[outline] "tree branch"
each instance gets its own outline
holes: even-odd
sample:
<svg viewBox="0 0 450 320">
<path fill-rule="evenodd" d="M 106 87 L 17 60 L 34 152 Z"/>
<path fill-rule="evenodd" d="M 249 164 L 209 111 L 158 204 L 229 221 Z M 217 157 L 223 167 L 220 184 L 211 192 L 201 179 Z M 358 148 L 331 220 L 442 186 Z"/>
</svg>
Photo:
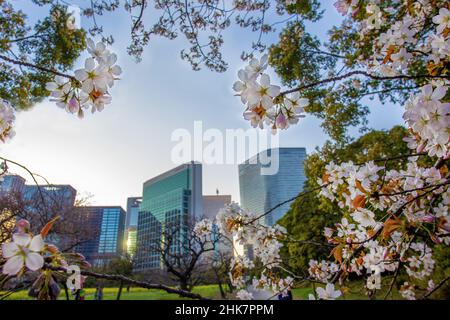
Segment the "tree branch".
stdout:
<svg viewBox="0 0 450 320">
<path fill-rule="evenodd" d="M 320 80 L 312 83 L 300 86 L 296 88 L 285 91 L 280 93 L 279 96 L 283 96 L 287 94 L 307 89 L 320 85 L 341 80 L 356 75 L 361 75 L 376 80 L 384 81 L 385 80 L 397 80 L 404 79 L 409 80 L 427 78 L 450 79 L 450 76 L 440 75 L 436 76 L 426 75 L 417 75 L 413 76 L 409 75 L 387 76 L 379 76 L 373 75 L 361 70 L 352 71 L 347 73 L 343 75 Z"/>
<path fill-rule="evenodd" d="M 122 275 L 118 275 L 104 274 L 87 271 L 82 270 L 81 274 L 85 276 L 90 276 L 98 279 L 102 279 L 114 281 L 121 281 L 128 284 L 144 288 L 151 289 L 156 289 L 163 290 L 169 293 L 177 294 L 180 296 L 193 299 L 208 300 L 200 295 L 195 293 L 188 292 L 184 290 L 177 289 L 161 284 L 154 284 L 144 281 L 135 280 Z M 45 267 L 49 269 L 54 271 L 58 271 L 67 272 L 67 269 L 60 267 L 55 267 L 47 265 Z"/>
<path fill-rule="evenodd" d="M 31 63 L 25 61 L 15 60 L 3 55 L 0 55 L 0 59 L 1 59 L 7 62 L 21 66 L 24 66 L 42 71 L 64 77 L 69 79 L 73 81 L 78 81 L 75 77 L 65 74 L 61 72 L 44 67 L 35 65 Z"/>
</svg>

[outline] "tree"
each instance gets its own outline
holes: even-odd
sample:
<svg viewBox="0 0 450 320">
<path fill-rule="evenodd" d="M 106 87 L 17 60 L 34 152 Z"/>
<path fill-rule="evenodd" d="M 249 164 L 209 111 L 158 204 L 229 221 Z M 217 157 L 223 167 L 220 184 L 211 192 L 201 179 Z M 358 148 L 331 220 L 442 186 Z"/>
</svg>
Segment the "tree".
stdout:
<svg viewBox="0 0 450 320">
<path fill-rule="evenodd" d="M 339 206 L 331 204 L 323 199 L 318 198 L 319 190 L 294 200 L 289 210 L 278 223 L 286 228 L 293 239 L 286 244 L 289 266 L 298 273 L 308 274 L 309 264 L 310 259 L 322 260 L 328 257 L 331 245 L 325 241 L 323 233 L 324 228 L 339 222 Z M 362 136 L 355 141 L 340 148 L 332 143 L 326 143 L 322 148 L 318 149 L 305 160 L 305 174 L 307 178 L 304 189 L 313 189 L 318 187 L 318 180 L 324 175 L 326 164 L 332 161 L 339 162 L 353 161 L 355 163 L 363 163 L 372 159 L 380 159 L 398 157 L 409 153 L 407 145 L 403 139 L 407 132 L 402 126 L 397 126 L 388 131 L 372 131 Z M 389 169 L 399 169 L 404 167 L 404 162 L 400 161 L 387 164 Z"/>
<path fill-rule="evenodd" d="M 196 225 L 185 216 L 177 217 L 171 222 L 165 224 L 160 235 L 144 245 L 138 243 L 137 254 L 138 259 L 151 255 L 156 255 L 160 258 L 161 264 L 161 269 L 173 279 L 179 286 L 181 290 L 190 292 L 202 279 L 204 271 L 208 268 L 207 261 L 210 261 L 208 255 L 217 250 L 220 239 L 212 234 L 212 224 L 200 225 Z"/>
<path fill-rule="evenodd" d="M 48 16 L 31 25 L 27 16 L 23 11 L 15 9 L 13 4 L 8 1 L 2 0 L 0 4 L 0 28 L 1 32 L 0 47 L 0 97 L 9 102 L 17 109 L 27 109 L 36 103 L 42 101 L 49 94 L 45 87 L 46 83 L 52 81 L 55 75 L 70 70 L 81 53 L 86 47 L 86 33 L 84 30 L 67 27 L 70 15 L 67 11 L 65 6 L 60 5 L 55 1 L 32 1 L 39 6 L 50 5 Z"/>
</svg>

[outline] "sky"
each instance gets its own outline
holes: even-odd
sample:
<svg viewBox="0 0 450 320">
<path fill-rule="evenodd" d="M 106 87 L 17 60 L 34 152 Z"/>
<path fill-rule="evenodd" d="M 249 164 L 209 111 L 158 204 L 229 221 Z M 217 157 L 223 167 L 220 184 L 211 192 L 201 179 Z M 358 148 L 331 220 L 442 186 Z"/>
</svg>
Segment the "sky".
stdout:
<svg viewBox="0 0 450 320">
<path fill-rule="evenodd" d="M 153 38 L 145 50 L 140 63 L 136 63 L 125 51 L 129 41 L 130 16 L 122 9 L 115 13 L 104 17 L 99 21 L 116 40 L 111 49 L 118 55 L 118 62 L 124 72 L 111 90 L 113 101 L 100 113 L 88 114 L 81 120 L 59 108 L 53 102 L 45 101 L 36 105 L 32 110 L 18 113 L 16 123 L 16 136 L 8 143 L 0 146 L 2 156 L 18 162 L 44 177 L 54 184 L 71 184 L 82 196 L 91 195 L 90 203 L 97 205 L 122 205 L 125 209 L 127 197 L 142 195 L 142 186 L 145 181 L 176 166 L 171 160 L 171 151 L 177 143 L 170 140 L 173 131 L 180 128 L 193 131 L 194 121 L 202 121 L 204 129 L 215 128 L 223 132 L 227 129 L 249 129 L 249 123 L 242 118 L 243 107 L 238 97 L 233 96 L 232 85 L 237 79 L 237 71 L 246 64 L 240 60 L 241 51 L 247 49 L 255 35 L 234 27 L 226 32 L 223 53 L 230 67 L 223 74 L 207 70 L 193 71 L 188 63 L 180 59 L 180 50 L 188 46 L 182 36 L 175 40 Z M 320 122 L 312 116 L 308 116 L 289 129 L 279 132 L 280 147 L 305 147 L 309 154 L 328 139 L 320 127 Z M 237 164 L 211 165 L 203 164 L 203 194 L 215 194 L 217 188 L 221 194 L 231 194 L 234 201 L 239 201 L 239 189 Z M 375 101 L 368 103 L 371 108 L 368 125 L 375 129 L 387 129 L 402 123 L 400 107 L 388 104 L 382 105 Z M 334 24 L 338 24 L 341 18 L 332 5 L 333 1 L 323 1 L 326 16 L 318 23 L 308 26 L 312 33 L 323 39 L 326 31 Z M 22 8 L 29 16 L 31 20 L 40 18 L 47 8 L 38 9 L 26 2 L 17 0 L 13 3 Z M 21 175 L 31 183 L 31 178 L 18 168 L 11 167 L 12 171 Z M 278 32 L 267 38 L 269 42 L 277 38 Z M 143 19 L 151 19 L 155 17 L 147 16 Z M 82 19 L 81 25 L 87 22 Z M 85 60 L 81 57 L 79 63 Z"/>
</svg>

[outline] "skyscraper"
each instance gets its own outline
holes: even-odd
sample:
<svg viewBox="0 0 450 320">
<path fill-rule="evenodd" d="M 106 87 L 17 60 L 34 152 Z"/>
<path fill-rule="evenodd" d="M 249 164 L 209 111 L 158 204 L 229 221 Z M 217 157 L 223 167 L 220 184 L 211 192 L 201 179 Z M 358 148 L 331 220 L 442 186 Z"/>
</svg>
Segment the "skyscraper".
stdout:
<svg viewBox="0 0 450 320">
<path fill-rule="evenodd" d="M 124 236 L 125 218 L 126 212 L 119 206 L 90 206 L 86 207 L 80 207 L 81 221 L 93 235 L 91 239 L 80 244 L 75 250 L 84 255 L 88 261 L 95 265 L 102 265 L 107 263 L 112 259 L 120 256 L 123 252 L 124 244 L 123 246 Z"/>
<path fill-rule="evenodd" d="M 203 213 L 202 204 L 202 167 L 200 163 L 195 162 L 191 162 L 177 167 L 153 178 L 144 183 L 143 188 L 143 196 L 138 219 L 136 262 L 135 270 L 140 272 L 153 269 L 162 269 L 161 252 L 161 241 L 163 234 L 168 226 L 177 228 L 177 241 L 172 242 L 180 244 L 186 236 L 188 225 L 191 219 L 195 219 L 201 217 Z M 175 245 L 169 249 L 180 253 L 183 249 L 179 245 Z"/>
<path fill-rule="evenodd" d="M 125 243 L 126 251 L 130 256 L 134 256 L 136 249 L 137 232 L 138 218 L 139 210 L 142 199 L 142 197 L 129 197 L 127 200 L 127 208 L 125 228 Z"/>
<path fill-rule="evenodd" d="M 275 174 L 267 175 L 261 174 L 261 170 L 269 165 L 262 161 L 265 151 L 258 154 L 239 165 L 239 179 L 241 206 L 259 215 L 264 213 L 273 208 L 277 205 L 295 196 L 302 191 L 304 183 L 306 179 L 304 172 L 304 161 L 306 157 L 306 152 L 305 148 L 277 148 L 267 150 L 267 157 L 278 160 L 278 169 Z M 273 211 L 264 217 L 264 223 L 267 225 L 273 225 L 286 213 L 290 206 L 289 202 Z"/>
</svg>

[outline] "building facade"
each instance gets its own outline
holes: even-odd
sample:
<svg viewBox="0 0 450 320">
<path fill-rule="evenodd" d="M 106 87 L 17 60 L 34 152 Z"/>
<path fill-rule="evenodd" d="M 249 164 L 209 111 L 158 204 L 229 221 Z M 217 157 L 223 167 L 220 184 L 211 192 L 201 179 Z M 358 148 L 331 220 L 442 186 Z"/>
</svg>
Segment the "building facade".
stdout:
<svg viewBox="0 0 450 320">
<path fill-rule="evenodd" d="M 278 171 L 274 174 L 261 174 L 262 168 L 269 165 L 264 161 L 260 161 L 263 156 L 263 152 L 258 154 L 239 165 L 239 181 L 241 205 L 243 208 L 251 211 L 259 215 L 264 213 L 273 208 L 277 205 L 295 196 L 303 190 L 303 186 L 306 180 L 304 172 L 304 161 L 306 158 L 306 152 L 305 148 L 275 148 L 267 150 L 267 156 L 271 159 L 277 159 L 278 163 Z M 291 203 L 287 203 L 273 211 L 264 217 L 264 223 L 270 226 L 276 223 L 289 209 Z"/>
<path fill-rule="evenodd" d="M 25 201 L 27 201 L 31 206 L 42 207 L 51 210 L 56 210 L 59 208 L 65 208 L 74 206 L 77 193 L 76 189 L 69 185 L 55 185 L 51 184 L 47 185 L 25 184 L 25 179 L 18 175 L 5 175 L 0 182 L 0 193 L 20 193 Z"/>
<path fill-rule="evenodd" d="M 203 195 L 203 218 L 207 218 L 214 222 L 219 211 L 224 208 L 226 204 L 230 204 L 232 201 L 231 195 Z M 220 240 L 218 227 L 215 224 L 213 227 L 213 234 L 215 246 L 214 250 L 210 253 L 214 255 L 225 254 L 232 254 L 232 247 L 230 243 L 225 239 Z"/>
<path fill-rule="evenodd" d="M 232 202 L 231 195 L 204 195 L 203 198 L 203 217 L 211 220 L 214 221 L 218 213 L 221 208 L 225 207 L 226 204 L 230 204 Z"/>
<path fill-rule="evenodd" d="M 84 255 L 87 261 L 94 265 L 102 265 L 106 264 L 113 259 L 119 257 L 123 254 L 124 244 L 123 246 L 126 212 L 119 206 L 90 206 L 80 208 L 81 221 L 92 234 L 92 238 L 77 246 L 76 251 Z"/>
<path fill-rule="evenodd" d="M 21 193 L 25 187 L 25 179 L 18 175 L 17 175 L 9 174 L 11 175 L 6 175 L 2 177 L 1 176 L 0 185 L 0 193 L 19 192 Z"/>
<path fill-rule="evenodd" d="M 161 258 L 162 244 L 163 237 L 169 230 L 176 230 L 176 234 L 172 235 L 173 240 L 171 241 L 169 251 L 181 253 L 182 249 L 180 244 L 186 236 L 188 225 L 192 219 L 197 219 L 203 215 L 202 200 L 202 167 L 200 163 L 195 162 L 191 162 L 177 167 L 153 178 L 144 183 L 143 188 L 143 196 L 138 218 L 136 260 L 135 271 L 140 272 L 157 269 L 163 269 Z"/>
<path fill-rule="evenodd" d="M 125 249 L 128 255 L 132 257 L 135 255 L 136 249 L 137 233 L 138 217 L 139 213 L 140 205 L 142 201 L 142 197 L 131 197 L 127 199 L 127 208 L 125 228 Z"/>
</svg>

